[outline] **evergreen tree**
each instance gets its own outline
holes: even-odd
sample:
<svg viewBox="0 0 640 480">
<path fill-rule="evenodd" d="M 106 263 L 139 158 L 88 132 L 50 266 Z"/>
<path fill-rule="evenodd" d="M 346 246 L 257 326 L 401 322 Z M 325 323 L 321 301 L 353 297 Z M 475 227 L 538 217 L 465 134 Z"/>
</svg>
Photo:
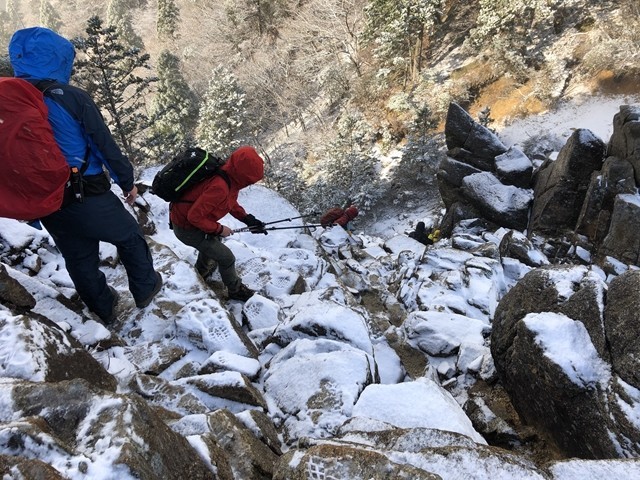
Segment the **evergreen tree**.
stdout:
<svg viewBox="0 0 640 480">
<path fill-rule="evenodd" d="M 244 118 L 246 114 L 245 105 L 245 93 L 240 87 L 235 76 L 223 67 L 219 66 L 213 70 L 200 110 L 200 115 L 197 128 L 197 139 L 201 147 L 222 156 L 228 155 L 243 142 Z"/>
<path fill-rule="evenodd" d="M 139 152 L 145 145 L 144 133 L 151 123 L 145 109 L 145 98 L 156 78 L 149 76 L 139 76 L 140 71 L 149 69 L 149 55 L 141 52 L 138 48 L 125 47 L 113 26 L 104 27 L 101 19 L 95 15 L 88 20 L 88 25 L 86 29 L 87 37 L 74 39 L 75 48 L 83 55 L 74 63 L 77 73 L 74 79 L 92 95 L 97 104 L 106 114 L 106 121 L 119 145 L 134 163 L 139 161 Z"/>
<path fill-rule="evenodd" d="M 131 0 L 110 0 L 107 9 L 107 25 L 113 26 L 121 41 L 130 46 L 135 47 L 141 50 L 145 47 L 142 39 L 134 30 L 132 22 L 132 9 Z"/>
<path fill-rule="evenodd" d="M 309 188 L 307 184 L 302 177 L 302 173 L 304 169 L 306 150 L 295 144 L 285 144 L 279 146 L 267 156 L 265 154 L 265 170 L 264 181 L 266 186 L 278 192 L 291 203 L 297 206 L 302 210 L 310 211 L 315 209 L 316 207 L 312 205 L 308 208 L 309 202 L 306 201 Z"/>
<path fill-rule="evenodd" d="M 369 137 L 370 128 L 359 113 L 345 114 L 337 124 L 337 135 L 334 141 L 329 143 L 325 152 L 321 154 L 323 159 L 320 163 L 317 176 L 321 179 L 313 185 L 313 203 L 323 209 L 336 205 L 344 206 L 350 203 L 356 203 L 360 209 L 365 209 L 373 204 L 379 197 L 381 191 L 379 187 L 379 177 L 377 173 L 377 160 L 367 146 L 371 144 L 373 139 Z"/>
<path fill-rule="evenodd" d="M 534 67 L 543 62 L 539 49 L 532 49 L 531 45 L 540 45 L 540 38 L 548 41 L 554 37 L 554 25 L 556 12 L 569 2 L 564 0 L 480 0 L 476 27 L 470 31 L 466 44 L 476 49 L 485 48 L 492 54 L 492 59 L 522 81 L 527 77 L 529 68 Z"/>
<path fill-rule="evenodd" d="M 164 38 L 175 38 L 177 34 L 178 25 L 180 18 L 179 10 L 174 0 L 158 0 L 157 20 L 156 29 L 159 37 Z"/>
<path fill-rule="evenodd" d="M 247 38 L 250 38 L 256 35 L 260 36 L 269 35 L 275 38 L 277 35 L 277 25 L 279 20 L 288 15 L 286 0 L 249 0 L 231 1 L 227 0 L 225 4 L 225 11 L 228 19 L 233 26 L 236 37 L 239 42 Z"/>
<path fill-rule="evenodd" d="M 41 0 L 40 5 L 40 24 L 43 26 L 55 31 L 59 31 L 63 25 L 63 23 L 60 16 L 57 12 L 53 7 L 49 1 L 45 0 Z"/>
<path fill-rule="evenodd" d="M 180 69 L 180 61 L 176 56 L 165 50 L 160 54 L 157 67 L 158 80 L 157 93 L 153 100 L 151 108 L 152 125 L 153 149 L 160 157 L 192 143 L 198 113 L 197 98 L 188 85 Z"/>
<path fill-rule="evenodd" d="M 403 73 L 406 79 L 415 78 L 421 69 L 425 42 L 430 36 L 438 18 L 438 12 L 442 4 L 442 0 L 372 0 L 365 9 L 366 17 L 366 23 L 362 38 L 374 46 L 374 53 L 384 66 Z"/>
</svg>

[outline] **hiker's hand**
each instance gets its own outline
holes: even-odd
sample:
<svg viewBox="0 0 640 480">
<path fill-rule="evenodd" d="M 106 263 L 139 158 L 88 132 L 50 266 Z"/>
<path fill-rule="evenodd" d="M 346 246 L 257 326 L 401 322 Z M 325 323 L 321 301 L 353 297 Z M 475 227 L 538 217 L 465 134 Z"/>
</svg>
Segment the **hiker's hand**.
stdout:
<svg viewBox="0 0 640 480">
<path fill-rule="evenodd" d="M 127 204 L 132 205 L 135 201 L 137 197 L 138 191 L 137 187 L 134 185 L 132 190 L 130 192 L 126 193 L 125 200 Z"/>
<path fill-rule="evenodd" d="M 261 221 L 254 217 L 253 215 L 249 214 L 243 219 L 243 223 L 244 223 L 249 227 L 249 231 L 253 234 L 263 234 L 267 235 L 269 233 L 265 229 L 265 224 Z"/>
<path fill-rule="evenodd" d="M 222 227 L 222 231 L 220 234 L 221 237 L 227 237 L 233 234 L 234 232 L 233 230 L 228 227 L 223 225 Z"/>
</svg>

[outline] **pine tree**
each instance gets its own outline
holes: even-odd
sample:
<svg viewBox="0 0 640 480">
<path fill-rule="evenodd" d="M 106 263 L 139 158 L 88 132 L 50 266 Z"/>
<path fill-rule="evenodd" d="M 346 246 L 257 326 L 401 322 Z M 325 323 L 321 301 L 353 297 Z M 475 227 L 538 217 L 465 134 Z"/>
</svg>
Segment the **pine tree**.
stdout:
<svg viewBox="0 0 640 480">
<path fill-rule="evenodd" d="M 142 50 L 144 46 L 143 40 L 134 30 L 132 22 L 132 9 L 131 0 L 110 0 L 107 9 L 107 25 L 113 26 L 121 41 L 128 45 Z"/>
<path fill-rule="evenodd" d="M 241 0 L 239 1 L 227 1 L 225 5 L 225 10 L 227 18 L 234 27 L 236 37 L 239 41 L 256 36 L 270 35 L 275 38 L 277 35 L 277 25 L 280 19 L 288 15 L 286 0 Z"/>
<path fill-rule="evenodd" d="M 150 69 L 148 62 L 150 57 L 137 48 L 124 46 L 113 25 L 104 27 L 101 19 L 95 15 L 88 20 L 88 25 L 86 29 L 87 37 L 74 39 L 75 48 L 84 55 L 74 63 L 77 73 L 73 78 L 92 95 L 97 104 L 106 114 L 106 120 L 117 142 L 134 163 L 139 161 L 139 152 L 145 145 L 146 140 L 144 134 L 151 123 L 145 109 L 145 98 L 156 78 L 149 76 L 143 77 L 139 75 L 141 71 Z"/>
<path fill-rule="evenodd" d="M 176 38 L 178 25 L 180 18 L 179 10 L 174 0 L 158 0 L 157 21 L 156 28 L 158 36 L 162 38 Z"/>
<path fill-rule="evenodd" d="M 424 46 L 437 22 L 438 12 L 443 2 L 442 0 L 372 0 L 365 9 L 366 17 L 366 24 L 363 38 L 374 46 L 374 53 L 384 66 L 403 73 L 406 79 L 415 78 L 422 68 L 422 62 L 424 51 Z"/>
<path fill-rule="evenodd" d="M 489 51 L 494 61 L 519 79 L 524 80 L 528 76 L 530 67 L 535 67 L 543 62 L 539 49 L 532 49 L 531 45 L 541 45 L 540 39 L 548 40 L 554 38 L 554 25 L 555 13 L 569 2 L 564 0 L 480 0 L 476 27 L 470 31 L 466 43 L 476 49 L 483 48 Z"/>
<path fill-rule="evenodd" d="M 45 0 L 41 0 L 40 5 L 40 24 L 43 26 L 55 31 L 59 31 L 63 25 L 63 23 L 60 16 L 57 12 L 53 7 L 49 1 Z"/>
<path fill-rule="evenodd" d="M 153 149 L 159 157 L 193 143 L 194 132 L 197 121 L 198 109 L 196 96 L 189 87 L 180 69 L 180 61 L 176 56 L 165 50 L 160 54 L 157 67 L 158 81 L 157 92 L 152 102 L 151 111 L 152 125 Z"/>
<path fill-rule="evenodd" d="M 362 115 L 356 112 L 344 115 L 337 124 L 337 137 L 329 143 L 325 152 L 321 153 L 323 159 L 319 165 L 318 175 L 321 179 L 313 187 L 316 205 L 324 209 L 331 206 L 355 203 L 363 210 L 372 205 L 380 196 L 379 179 L 377 172 L 377 161 L 371 151 L 366 147 L 373 142 L 369 137 L 370 127 L 364 120 Z"/>
<path fill-rule="evenodd" d="M 223 67 L 219 66 L 212 71 L 211 78 L 201 106 L 197 130 L 197 139 L 201 147 L 223 156 L 228 155 L 241 144 L 244 139 L 245 95 L 234 75 Z"/>
</svg>

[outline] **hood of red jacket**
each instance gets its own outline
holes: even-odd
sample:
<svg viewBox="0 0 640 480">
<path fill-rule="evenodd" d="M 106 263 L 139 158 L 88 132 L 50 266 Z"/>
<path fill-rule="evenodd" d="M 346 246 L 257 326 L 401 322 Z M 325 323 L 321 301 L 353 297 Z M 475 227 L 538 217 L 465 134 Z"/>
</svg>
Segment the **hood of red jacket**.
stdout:
<svg viewBox="0 0 640 480">
<path fill-rule="evenodd" d="M 240 189 L 260 181 L 264 175 L 264 162 L 253 147 L 247 146 L 243 146 L 234 151 L 222 168 L 236 185 Z"/>
</svg>

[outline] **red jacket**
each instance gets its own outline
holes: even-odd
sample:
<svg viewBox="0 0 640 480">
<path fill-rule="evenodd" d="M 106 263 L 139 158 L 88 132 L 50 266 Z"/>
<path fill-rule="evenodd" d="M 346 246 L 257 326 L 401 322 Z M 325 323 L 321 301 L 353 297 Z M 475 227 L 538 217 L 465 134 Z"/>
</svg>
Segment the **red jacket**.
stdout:
<svg viewBox="0 0 640 480">
<path fill-rule="evenodd" d="M 245 146 L 234 151 L 221 169 L 228 175 L 229 185 L 223 176 L 217 175 L 196 185 L 185 193 L 179 202 L 171 203 L 170 208 L 170 220 L 172 224 L 184 229 L 198 229 L 207 233 L 218 234 L 222 233 L 222 226 L 218 221 L 229 213 L 237 219 L 242 221 L 247 214 L 242 206 L 238 204 L 237 200 L 240 189 L 255 183 L 262 179 L 264 174 L 264 162 L 253 147 Z"/>
</svg>

